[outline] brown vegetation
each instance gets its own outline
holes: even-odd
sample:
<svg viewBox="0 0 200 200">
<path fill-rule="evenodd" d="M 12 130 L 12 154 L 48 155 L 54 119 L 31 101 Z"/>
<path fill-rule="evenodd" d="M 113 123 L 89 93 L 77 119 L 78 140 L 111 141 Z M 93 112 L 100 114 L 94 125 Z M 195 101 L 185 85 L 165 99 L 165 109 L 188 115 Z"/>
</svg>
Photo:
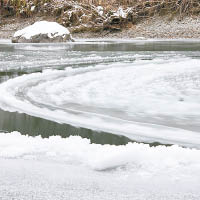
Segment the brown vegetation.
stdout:
<svg viewBox="0 0 200 200">
<path fill-rule="evenodd" d="M 137 10 L 136 11 L 141 9 L 146 11 L 151 10 L 155 12 L 151 13 L 151 12 L 146 12 L 150 14 L 150 15 L 156 13 L 156 12 L 161 13 L 169 12 L 170 11 L 178 13 L 182 15 L 183 14 L 195 14 L 199 13 L 200 9 L 200 1 L 198 0 L 108 0 L 75 0 L 81 3 L 83 3 L 91 5 L 91 4 L 96 5 L 101 5 L 105 7 L 108 6 L 112 5 L 114 7 L 122 6 L 125 7 L 133 7 Z"/>
<path fill-rule="evenodd" d="M 93 32 L 104 30 L 119 30 L 123 27 L 128 27 L 132 24 L 137 23 L 142 20 L 156 15 L 168 15 L 171 20 L 174 16 L 178 16 L 180 19 L 186 15 L 198 15 L 200 12 L 200 0 L 73 0 L 75 1 L 69 0 L 0 0 L 1 10 L 4 10 L 4 16 L 8 16 L 11 15 L 24 18 L 30 17 L 36 15 L 48 16 L 49 14 L 54 17 L 56 21 L 63 25 L 67 27 L 72 27 L 73 31 L 77 32 L 90 31 L 95 31 Z M 126 19 L 119 17 L 118 19 L 112 18 L 113 13 L 120 7 L 124 9 L 129 8 Z M 100 5 L 104 8 L 104 15 L 100 16 L 95 8 Z M 74 6 L 78 4 L 78 7 Z"/>
<path fill-rule="evenodd" d="M 120 7 L 118 6 L 127 7 L 133 7 L 135 12 L 139 15 L 151 16 L 157 13 L 160 14 L 165 14 L 171 12 L 173 13 L 171 14 L 177 14 L 181 15 L 186 14 L 199 14 L 200 10 L 200 1 L 198 0 L 108 0 L 75 0 L 75 2 L 77 2 L 81 4 L 90 5 L 100 5 L 106 8 L 107 7 Z M 68 0 L 0 0 L 0 3 L 1 7 L 11 7 L 17 9 L 21 8 L 22 7 L 26 8 L 28 4 L 41 5 L 47 3 L 57 4 L 62 3 L 67 3 L 70 1 Z"/>
<path fill-rule="evenodd" d="M 149 14 L 151 17 L 151 15 L 157 13 L 155 12 L 162 13 L 168 12 L 170 11 L 175 12 L 181 14 L 196 14 L 200 12 L 200 1 L 198 0 L 75 0 L 75 2 L 77 2 L 81 4 L 92 5 L 100 5 L 104 7 L 117 7 L 121 6 L 126 7 L 134 7 L 136 11 L 140 11 L 144 10 L 144 12 Z M 0 0 L 0 3 L 1 7 L 5 6 L 11 6 L 17 8 L 21 7 L 22 6 L 26 8 L 27 4 L 33 3 L 35 5 L 47 3 L 53 3 L 51 4 L 62 3 L 67 3 L 70 1 L 68 0 Z"/>
</svg>

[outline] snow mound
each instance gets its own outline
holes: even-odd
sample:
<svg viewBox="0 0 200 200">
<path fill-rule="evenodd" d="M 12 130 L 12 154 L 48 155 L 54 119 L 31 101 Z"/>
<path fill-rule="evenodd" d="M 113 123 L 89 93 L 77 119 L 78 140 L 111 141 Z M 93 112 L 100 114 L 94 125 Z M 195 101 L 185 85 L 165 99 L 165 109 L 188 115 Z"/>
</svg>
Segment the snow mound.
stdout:
<svg viewBox="0 0 200 200">
<path fill-rule="evenodd" d="M 107 145 L 91 144 L 90 140 L 82 138 L 78 136 L 72 136 L 68 138 L 62 138 L 59 136 L 53 136 L 44 139 L 39 136 L 35 137 L 24 136 L 17 132 L 11 133 L 0 133 L 0 158 L 21 159 L 39 159 L 68 164 L 73 165 L 81 165 L 94 170 L 103 170 L 123 168 L 124 170 L 129 169 L 151 171 L 155 172 L 161 170 L 166 172 L 172 170 L 188 170 L 192 173 L 193 169 L 197 168 L 200 169 L 200 150 L 184 148 L 175 145 L 169 147 L 163 146 L 151 147 L 147 144 L 129 143 L 126 145 L 117 146 L 113 145 Z"/>
<path fill-rule="evenodd" d="M 44 21 L 40 21 L 23 29 L 16 32 L 12 40 L 14 43 L 26 42 L 31 42 L 35 43 L 42 42 L 59 42 L 72 41 L 72 38 L 70 33 L 68 29 L 63 26 L 58 24 L 59 23 L 53 22 Z"/>
</svg>

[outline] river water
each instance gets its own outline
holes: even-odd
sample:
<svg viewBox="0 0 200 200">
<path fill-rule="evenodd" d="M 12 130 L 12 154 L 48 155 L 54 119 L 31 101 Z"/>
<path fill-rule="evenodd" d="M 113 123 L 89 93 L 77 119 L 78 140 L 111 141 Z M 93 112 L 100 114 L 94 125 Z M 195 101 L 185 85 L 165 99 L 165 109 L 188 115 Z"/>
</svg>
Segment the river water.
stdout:
<svg viewBox="0 0 200 200">
<path fill-rule="evenodd" d="M 184 200 L 195 200 L 200 199 L 199 185 L 200 181 L 200 56 L 200 41 L 194 40 L 79 40 L 74 43 L 60 44 L 11 44 L 10 41 L 0 40 L 0 199 L 5 200 L 15 199 L 20 200 L 34 199 L 53 200 L 57 199 L 84 200 L 147 200 L 159 200 L 163 199 Z"/>
<path fill-rule="evenodd" d="M 1 95 L 0 104 L 0 130 L 9 132 L 16 131 L 33 136 L 38 135 L 45 137 L 52 135 L 60 135 L 65 138 L 71 135 L 78 135 L 91 139 L 93 143 L 108 144 L 125 144 L 131 141 L 136 141 L 148 143 L 178 144 L 199 147 L 200 140 L 199 133 L 200 129 L 199 94 L 199 87 L 200 43 L 196 41 L 158 41 L 150 40 L 146 41 L 128 40 L 117 41 L 113 40 L 100 41 L 90 40 L 67 44 L 13 44 L 1 40 L 0 49 L 0 80 L 1 84 L 0 91 Z"/>
</svg>

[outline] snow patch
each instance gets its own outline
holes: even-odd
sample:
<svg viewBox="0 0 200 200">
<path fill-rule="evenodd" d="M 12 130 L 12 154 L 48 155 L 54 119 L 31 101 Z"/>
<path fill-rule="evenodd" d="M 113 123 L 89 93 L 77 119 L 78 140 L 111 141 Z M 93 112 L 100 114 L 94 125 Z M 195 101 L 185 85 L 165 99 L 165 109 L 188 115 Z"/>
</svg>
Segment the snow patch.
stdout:
<svg viewBox="0 0 200 200">
<path fill-rule="evenodd" d="M 36 35 L 43 34 L 48 34 L 49 39 L 50 38 L 53 38 L 59 36 L 63 36 L 70 33 L 68 29 L 62 26 L 55 22 L 41 21 L 37 22 L 34 23 L 34 24 L 27 27 L 21 30 L 17 31 L 14 35 L 14 37 L 19 37 L 21 36 L 27 39 L 29 39 L 34 36 Z"/>
<path fill-rule="evenodd" d="M 104 12 L 104 10 L 102 6 L 97 6 L 96 11 L 97 9 L 97 13 L 101 16 L 103 16 Z"/>
<path fill-rule="evenodd" d="M 120 17 L 125 18 L 127 17 L 127 13 L 124 11 L 122 7 L 119 7 L 119 8 L 116 13 L 116 15 Z"/>
<path fill-rule="evenodd" d="M 107 145 L 91 144 L 90 140 L 82 138 L 78 136 L 72 136 L 68 138 L 62 138 L 59 136 L 52 136 L 49 138 L 44 139 L 39 136 L 35 137 L 24 136 L 17 132 L 12 133 L 0 133 L 0 158 L 25 159 L 36 159 L 60 162 L 72 165 L 81 165 L 94 170 L 101 170 L 121 168 L 130 170 L 143 171 L 149 172 L 153 174 L 161 170 L 166 173 L 173 171 L 179 172 L 181 169 L 181 173 L 185 170 L 189 170 L 192 175 L 194 169 L 200 169 L 200 151 L 195 149 L 182 148 L 176 145 L 169 147 L 163 146 L 151 147 L 146 144 L 130 143 L 126 145 L 117 146 L 113 145 Z"/>
</svg>

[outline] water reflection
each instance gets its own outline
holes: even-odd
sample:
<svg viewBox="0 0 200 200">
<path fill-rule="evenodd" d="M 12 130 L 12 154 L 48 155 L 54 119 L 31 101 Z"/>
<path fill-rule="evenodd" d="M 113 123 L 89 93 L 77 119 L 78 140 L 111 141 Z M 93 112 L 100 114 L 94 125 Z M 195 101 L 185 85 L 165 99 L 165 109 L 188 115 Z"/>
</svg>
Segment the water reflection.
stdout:
<svg viewBox="0 0 200 200">
<path fill-rule="evenodd" d="M 199 51 L 200 49 L 200 42 L 197 40 L 156 40 L 117 40 L 119 41 L 110 40 L 100 41 L 91 40 L 87 41 L 80 41 L 72 43 L 52 44 L 16 44 L 2 43 L 0 46 L 0 52 L 7 51 L 23 50 L 36 51 L 36 50 L 43 51 L 53 51 L 57 50 L 74 51 L 81 51 L 85 52 L 98 51 Z"/>
<path fill-rule="evenodd" d="M 59 135 L 64 138 L 71 136 L 79 136 L 90 139 L 92 143 L 103 144 L 108 144 L 121 145 L 126 144 L 132 140 L 126 137 L 92 130 L 83 128 L 77 128 L 67 124 L 61 124 L 48 120 L 36 117 L 30 116 L 26 114 L 14 112 L 10 112 L 4 111 L 0 109 L 0 130 L 3 132 L 9 132 L 18 131 L 22 134 L 27 134 L 30 136 L 36 136 L 40 135 L 44 138 L 55 135 Z M 29 73 L 21 71 L 15 72 L 7 71 L 9 72 L 0 72 L 0 83 L 12 78 L 23 75 Z"/>
<path fill-rule="evenodd" d="M 18 131 L 23 134 L 27 134 L 30 136 L 35 136 L 40 135 L 44 138 L 48 138 L 50 136 L 55 135 L 59 135 L 64 138 L 71 136 L 69 135 L 78 136 L 76 135 L 86 138 L 90 139 L 92 143 L 105 144 L 112 144 L 119 145 L 126 144 L 131 141 L 131 140 L 123 136 L 120 136 L 102 132 L 99 132 L 83 128 L 76 128 L 70 125 L 65 124 L 61 124 L 40 118 L 34 117 L 24 114 L 17 113 L 15 112 L 13 113 L 7 112 L 0 110 L 0 130 L 8 132 L 17 131 Z"/>
</svg>

